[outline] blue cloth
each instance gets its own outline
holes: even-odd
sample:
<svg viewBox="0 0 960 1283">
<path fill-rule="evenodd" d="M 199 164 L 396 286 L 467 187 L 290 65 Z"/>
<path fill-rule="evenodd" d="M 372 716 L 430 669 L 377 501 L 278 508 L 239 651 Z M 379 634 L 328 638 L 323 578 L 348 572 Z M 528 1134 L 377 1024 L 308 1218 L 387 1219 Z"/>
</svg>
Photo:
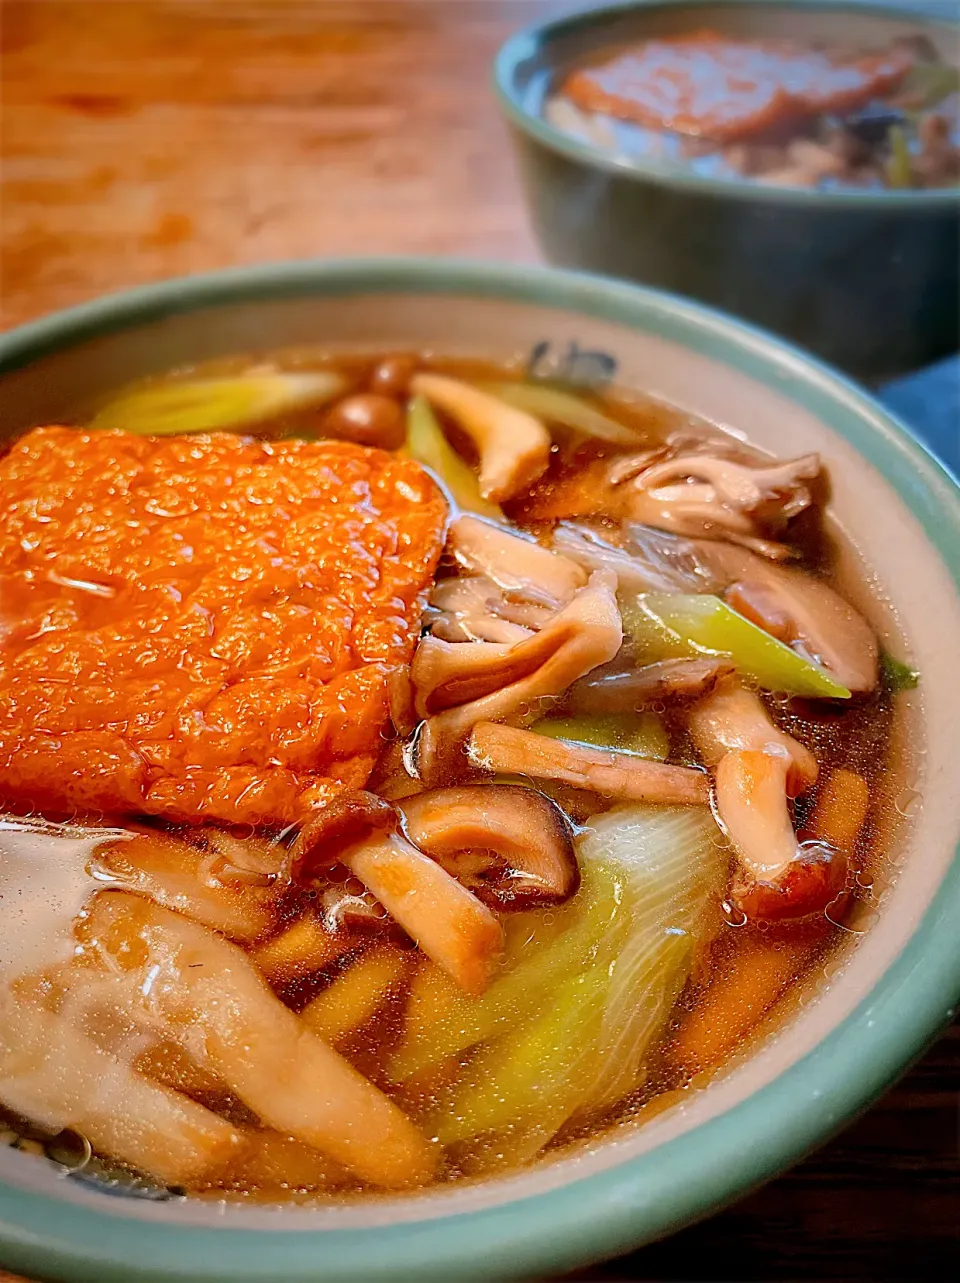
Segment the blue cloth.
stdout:
<svg viewBox="0 0 960 1283">
<path fill-rule="evenodd" d="M 949 358 L 931 367 L 881 387 L 878 392 L 879 399 L 913 431 L 956 475 L 960 478 L 960 356 Z"/>
</svg>

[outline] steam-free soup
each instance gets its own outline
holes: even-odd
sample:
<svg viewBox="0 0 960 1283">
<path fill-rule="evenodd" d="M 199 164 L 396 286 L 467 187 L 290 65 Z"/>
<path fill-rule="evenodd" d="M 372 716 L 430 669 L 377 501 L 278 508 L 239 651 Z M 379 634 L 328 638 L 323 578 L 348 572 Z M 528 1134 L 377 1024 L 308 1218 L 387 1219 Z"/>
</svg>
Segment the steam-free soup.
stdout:
<svg viewBox="0 0 960 1283">
<path fill-rule="evenodd" d="M 305 352 L 194 369 L 127 389 L 74 425 L 38 427 L 9 442 L 0 459 L 0 1097 L 8 1142 L 44 1152 L 83 1175 L 216 1198 L 331 1199 L 494 1175 L 667 1105 L 739 1054 L 870 914 L 891 804 L 891 725 L 897 693 L 916 676 L 889 656 L 851 598 L 824 515 L 828 462 L 814 454 L 779 460 L 669 407 L 615 391 L 592 391 L 509 366 L 400 353 L 332 357 Z"/>
<path fill-rule="evenodd" d="M 960 181 L 960 69 L 945 62 L 924 35 L 902 38 L 881 49 L 862 49 L 784 40 L 731 38 L 710 30 L 669 38 L 652 39 L 602 53 L 564 74 L 545 103 L 545 119 L 564 132 L 614 155 L 680 167 L 707 177 L 749 180 L 767 185 L 830 189 L 925 188 L 951 186 Z"/>
</svg>

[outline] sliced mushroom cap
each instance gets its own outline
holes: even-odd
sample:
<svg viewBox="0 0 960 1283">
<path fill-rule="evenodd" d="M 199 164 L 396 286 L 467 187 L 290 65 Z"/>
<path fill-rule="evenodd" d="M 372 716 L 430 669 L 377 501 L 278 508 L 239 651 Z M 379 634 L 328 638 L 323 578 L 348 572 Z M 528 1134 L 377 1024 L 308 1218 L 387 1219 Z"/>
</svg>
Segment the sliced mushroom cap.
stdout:
<svg viewBox="0 0 960 1283">
<path fill-rule="evenodd" d="M 745 876 L 736 882 L 730 894 L 747 917 L 774 920 L 803 917 L 823 911 L 840 893 L 846 876 L 846 859 L 839 851 L 823 843 L 800 844 L 794 832 L 787 801 L 787 781 L 792 762 L 786 751 L 773 747 L 766 751 L 732 750 L 723 757 L 716 768 L 716 806 L 721 823 L 734 846 Z"/>
<path fill-rule="evenodd" d="M 826 669 L 852 692 L 868 692 L 877 686 L 879 671 L 879 648 L 874 632 L 858 612 L 824 582 L 798 570 L 761 564 L 752 577 L 738 580 L 726 590 L 725 597 L 729 604 L 754 623 Z"/>
<path fill-rule="evenodd" d="M 427 638 L 421 644 L 412 669 L 421 710 L 444 709 L 427 718 L 419 732 L 416 756 L 419 775 L 426 785 L 448 782 L 469 766 L 462 752 L 471 728 L 479 721 L 508 720 L 527 725 L 541 717 L 576 679 L 617 655 L 623 638 L 613 576 L 596 572 L 585 588 L 536 635 L 508 649 L 481 643 L 449 644 Z"/>
<path fill-rule="evenodd" d="M 554 609 L 568 602 L 587 581 L 587 573 L 573 561 L 541 546 L 532 539 L 498 525 L 473 516 L 463 515 L 453 522 L 449 530 L 446 549 L 459 566 L 472 575 L 482 575 L 494 582 L 502 591 L 516 594 L 518 598 Z"/>
<path fill-rule="evenodd" d="M 619 799 L 706 806 L 710 795 L 709 780 L 704 772 L 623 753 L 592 748 L 559 740 L 514 727 L 482 722 L 474 727 L 470 738 L 469 755 L 476 767 L 498 774 L 510 774 L 557 781 Z"/>
<path fill-rule="evenodd" d="M 501 589 L 491 578 L 479 575 L 442 579 L 434 586 L 425 619 L 431 634 L 448 641 L 483 641 L 512 644 L 525 638 L 548 622 L 554 608 L 524 598 L 522 594 Z"/>
<path fill-rule="evenodd" d="M 756 693 L 745 688 L 737 681 L 728 680 L 719 684 L 716 689 L 689 712 L 688 727 L 703 761 L 708 767 L 715 768 L 729 750 L 750 750 L 762 752 L 785 752 L 790 764 L 787 779 L 788 791 L 793 797 L 807 790 L 816 782 L 818 771 L 817 759 L 805 746 L 775 726 Z"/>
<path fill-rule="evenodd" d="M 288 851 L 288 862 L 291 881 L 305 884 L 340 861 L 343 850 L 373 833 L 392 832 L 398 825 L 398 814 L 392 806 L 373 793 L 360 790 L 344 793 L 309 818 L 301 828 Z"/>
<path fill-rule="evenodd" d="M 462 381 L 434 373 L 418 373 L 410 381 L 411 390 L 451 417 L 471 437 L 479 456 L 479 479 L 481 493 L 485 499 L 498 503 L 513 496 L 531 485 L 547 467 L 552 443 L 549 433 L 540 420 Z"/>
<path fill-rule="evenodd" d="M 700 698 L 712 691 L 719 681 L 733 675 L 736 669 L 724 657 L 670 659 L 639 667 L 628 665 L 616 672 L 617 661 L 581 679 L 570 688 L 564 700 L 564 708 L 573 713 L 597 714 L 622 711 L 639 708 L 646 704 L 673 699 Z"/>
<path fill-rule="evenodd" d="M 472 887 L 479 896 L 482 885 L 496 901 L 515 905 L 559 903 L 574 893 L 579 883 L 579 872 L 569 827 L 561 809 L 541 793 L 513 785 L 481 784 L 430 790 L 407 800 L 401 805 L 407 834 L 416 845 L 434 857 L 451 857 L 467 851 L 494 853 L 506 867 L 504 876 Z"/>
</svg>

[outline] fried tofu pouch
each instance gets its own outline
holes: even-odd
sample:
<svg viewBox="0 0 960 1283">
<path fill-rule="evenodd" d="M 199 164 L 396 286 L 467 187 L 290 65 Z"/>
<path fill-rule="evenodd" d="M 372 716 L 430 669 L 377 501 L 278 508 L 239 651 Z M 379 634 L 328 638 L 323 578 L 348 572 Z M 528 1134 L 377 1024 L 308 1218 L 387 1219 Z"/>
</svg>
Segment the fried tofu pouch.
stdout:
<svg viewBox="0 0 960 1283">
<path fill-rule="evenodd" d="M 387 716 L 390 671 L 411 661 L 423 601 L 442 548 L 447 506 L 439 489 L 417 463 L 382 451 L 335 441 L 257 440 L 228 433 L 151 439 L 120 431 L 88 432 L 57 426 L 30 431 L 0 458 L 0 774 L 7 803 L 48 813 L 156 814 L 182 822 L 293 823 L 344 789 L 363 787 L 377 754 Z"/>
</svg>

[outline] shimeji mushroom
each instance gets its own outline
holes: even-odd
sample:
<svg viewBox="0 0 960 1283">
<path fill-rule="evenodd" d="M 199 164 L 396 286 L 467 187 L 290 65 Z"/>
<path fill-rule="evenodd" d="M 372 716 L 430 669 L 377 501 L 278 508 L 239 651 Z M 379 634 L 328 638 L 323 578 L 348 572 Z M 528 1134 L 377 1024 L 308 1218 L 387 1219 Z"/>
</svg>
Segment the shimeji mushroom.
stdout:
<svg viewBox="0 0 960 1283">
<path fill-rule="evenodd" d="M 552 780 L 617 799 L 704 806 L 709 800 L 709 779 L 702 771 L 633 755 L 560 740 L 518 728 L 483 721 L 473 728 L 469 743 L 469 756 L 475 767 L 495 773 Z"/>
<path fill-rule="evenodd" d="M 538 720 L 576 679 L 617 655 L 623 638 L 613 576 L 599 572 L 538 634 L 511 647 L 482 643 L 445 643 L 437 639 L 424 639 L 415 658 L 412 671 L 419 711 L 427 717 L 419 731 L 416 750 L 417 773 L 426 785 L 443 782 L 447 776 L 470 769 L 462 750 L 473 726 L 482 721 L 509 721 L 525 725 Z"/>
<path fill-rule="evenodd" d="M 517 599 L 535 603 L 554 609 L 569 602 L 577 591 L 586 584 L 589 573 L 567 557 L 543 547 L 530 538 L 499 525 L 470 516 L 461 516 L 451 525 L 446 550 L 461 570 L 470 575 L 482 575 L 493 581 L 502 591 L 514 594 Z"/>
<path fill-rule="evenodd" d="M 411 390 L 451 417 L 470 437 L 478 451 L 480 491 L 484 499 L 498 503 L 520 492 L 538 478 L 547 467 L 552 443 L 549 433 L 540 420 L 462 381 L 435 373 L 419 373 L 410 380 Z"/>
<path fill-rule="evenodd" d="M 628 484 L 630 488 L 626 512 L 632 519 L 684 535 L 733 539 L 776 559 L 786 551 L 770 540 L 783 533 L 790 520 L 814 502 L 808 485 L 821 471 L 819 455 L 811 454 L 782 463 L 748 465 L 704 451 L 676 455 L 672 458 L 651 462 L 648 455 L 617 461 L 610 470 L 610 480 L 614 485 Z"/>
<path fill-rule="evenodd" d="M 801 843 L 794 831 L 788 799 L 810 789 L 817 780 L 818 765 L 811 751 L 774 725 L 756 694 L 733 682 L 725 683 L 692 710 L 689 720 L 690 731 L 704 761 L 714 769 L 717 814 L 737 853 L 741 873 L 731 889 L 731 898 L 749 918 L 772 920 L 802 917 L 821 911 L 840 893 L 846 876 L 846 855 L 824 842 Z"/>
</svg>

